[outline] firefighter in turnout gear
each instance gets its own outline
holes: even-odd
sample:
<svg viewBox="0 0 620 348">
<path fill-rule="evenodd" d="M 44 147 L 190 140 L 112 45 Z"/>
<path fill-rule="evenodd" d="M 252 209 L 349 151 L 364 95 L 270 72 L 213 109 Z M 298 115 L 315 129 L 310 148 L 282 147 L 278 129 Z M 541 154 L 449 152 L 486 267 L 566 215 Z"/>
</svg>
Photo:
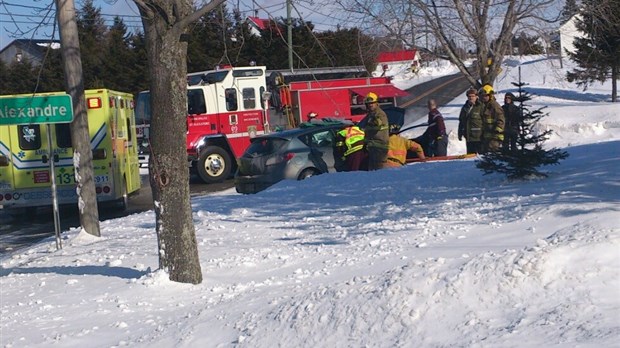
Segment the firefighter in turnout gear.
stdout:
<svg viewBox="0 0 620 348">
<path fill-rule="evenodd" d="M 368 170 L 375 170 L 384 168 L 387 161 L 387 157 L 389 137 L 388 129 L 389 123 L 386 113 L 380 108 L 377 94 L 370 92 L 365 99 L 365 104 L 368 111 L 366 124 L 364 129 L 365 137 L 365 144 L 368 155 Z"/>
<path fill-rule="evenodd" d="M 467 100 L 461 109 L 459 117 L 458 132 L 458 136 L 459 142 L 464 136 L 466 143 L 467 153 L 481 153 L 482 148 L 481 138 L 482 140 L 482 118 L 481 118 L 483 106 L 479 99 L 477 90 L 472 88 L 471 88 L 466 92 Z"/>
<path fill-rule="evenodd" d="M 365 162 L 367 156 L 364 150 L 364 143 L 365 133 L 356 124 L 343 129 L 336 134 L 336 152 L 342 159 L 345 163 L 344 171 L 352 171 L 365 170 L 364 162 Z"/>
<path fill-rule="evenodd" d="M 483 153 L 490 152 L 495 152 L 500 150 L 504 139 L 504 128 L 505 122 L 503 109 L 497 102 L 494 97 L 494 91 L 491 85 L 486 84 L 478 91 L 483 105 L 482 114 L 482 122 L 483 126 L 482 139 L 482 149 Z"/>
<path fill-rule="evenodd" d="M 408 151 L 414 151 L 419 159 L 424 160 L 425 158 L 424 152 L 422 146 L 415 142 L 398 135 L 400 127 L 394 124 L 390 126 L 389 145 L 387 167 L 399 167 L 405 165 Z"/>
</svg>

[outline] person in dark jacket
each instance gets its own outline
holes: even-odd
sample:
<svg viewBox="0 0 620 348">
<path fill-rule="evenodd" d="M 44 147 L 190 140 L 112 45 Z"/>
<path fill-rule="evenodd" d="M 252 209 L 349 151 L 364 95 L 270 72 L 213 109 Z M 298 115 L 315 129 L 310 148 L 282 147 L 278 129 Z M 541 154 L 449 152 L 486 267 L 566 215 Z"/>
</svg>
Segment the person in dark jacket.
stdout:
<svg viewBox="0 0 620 348">
<path fill-rule="evenodd" d="M 504 104 L 502 108 L 504 112 L 505 122 L 504 135 L 503 148 L 508 151 L 513 152 L 517 151 L 517 141 L 519 134 L 520 125 L 521 119 L 521 109 L 514 104 L 515 97 L 511 92 L 505 94 L 504 100 Z"/>
<path fill-rule="evenodd" d="M 389 123 L 386 113 L 380 108 L 377 94 L 371 92 L 365 97 L 365 102 L 368 113 L 366 117 L 367 121 L 364 128 L 365 137 L 364 141 L 368 156 L 368 171 L 377 170 L 386 167 L 388 149 L 389 135 L 388 127 Z"/>
<path fill-rule="evenodd" d="M 436 101 L 433 99 L 428 99 L 427 106 L 429 111 L 428 118 L 428 126 L 425 132 L 420 136 L 414 139 L 415 142 L 422 145 L 426 157 L 447 156 L 448 139 L 444 119 L 440 112 L 438 111 Z"/>
<path fill-rule="evenodd" d="M 482 108 L 482 104 L 478 98 L 478 91 L 472 87 L 466 92 L 467 100 L 460 112 L 458 130 L 458 138 L 460 142 L 465 137 L 467 153 L 482 153 Z"/>
</svg>

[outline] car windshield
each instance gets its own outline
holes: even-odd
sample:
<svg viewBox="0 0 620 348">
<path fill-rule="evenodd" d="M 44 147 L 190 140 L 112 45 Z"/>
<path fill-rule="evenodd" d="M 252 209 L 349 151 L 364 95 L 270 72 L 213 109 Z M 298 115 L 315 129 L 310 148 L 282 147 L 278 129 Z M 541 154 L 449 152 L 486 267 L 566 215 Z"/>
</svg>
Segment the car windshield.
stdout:
<svg viewBox="0 0 620 348">
<path fill-rule="evenodd" d="M 268 137 L 264 138 L 257 138 L 253 139 L 250 145 L 246 150 L 244 156 L 247 157 L 258 157 L 271 154 L 277 151 L 281 148 L 285 146 L 288 140 L 280 138 Z"/>
</svg>

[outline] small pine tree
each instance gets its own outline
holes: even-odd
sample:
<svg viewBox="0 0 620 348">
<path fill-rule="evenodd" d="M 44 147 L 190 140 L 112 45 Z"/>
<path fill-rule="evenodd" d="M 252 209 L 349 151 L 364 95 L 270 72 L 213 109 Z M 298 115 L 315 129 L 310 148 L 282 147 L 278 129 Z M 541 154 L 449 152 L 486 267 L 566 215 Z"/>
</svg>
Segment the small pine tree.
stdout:
<svg viewBox="0 0 620 348">
<path fill-rule="evenodd" d="M 518 88 L 518 95 L 514 101 L 520 103 L 521 114 L 520 127 L 517 143 L 517 151 L 511 152 L 507 149 L 503 149 L 498 152 L 492 152 L 482 155 L 482 159 L 476 162 L 476 166 L 484 171 L 484 175 L 496 172 L 506 174 L 509 179 L 525 179 L 535 177 L 546 177 L 547 175 L 536 168 L 548 165 L 558 164 L 560 160 L 564 159 L 568 157 L 568 153 L 555 148 L 548 150 L 543 149 L 543 143 L 552 132 L 552 130 L 541 130 L 537 127 L 541 118 L 548 115 L 548 113 L 542 113 L 545 107 L 531 111 L 526 103 L 532 99 L 531 94 L 522 88 L 527 84 L 521 82 L 519 69 L 519 83 L 511 83 Z"/>
</svg>

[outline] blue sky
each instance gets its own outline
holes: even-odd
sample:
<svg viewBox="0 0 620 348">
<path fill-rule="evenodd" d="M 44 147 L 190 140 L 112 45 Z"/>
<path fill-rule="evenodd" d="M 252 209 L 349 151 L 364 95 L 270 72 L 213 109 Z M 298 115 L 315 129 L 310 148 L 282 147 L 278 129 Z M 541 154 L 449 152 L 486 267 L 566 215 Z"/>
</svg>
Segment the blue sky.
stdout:
<svg viewBox="0 0 620 348">
<path fill-rule="evenodd" d="M 0 0 L 0 50 L 15 39 L 52 39 L 53 27 L 53 18 L 54 12 L 48 14 L 47 24 L 41 26 L 37 25 L 45 19 L 46 7 L 55 10 L 54 0 Z M 133 0 L 95 0 L 95 4 L 99 7 L 107 23 L 111 24 L 115 15 L 121 15 L 128 27 L 142 28 L 138 16 L 139 14 Z M 270 0 L 255 2 L 251 0 L 240 0 L 242 1 L 229 2 L 229 6 L 239 6 L 245 11 L 245 15 L 253 15 L 253 9 L 258 9 L 258 16 L 262 18 L 273 17 L 286 17 L 285 0 Z M 331 29 L 335 29 L 336 21 L 325 15 L 318 14 L 313 10 L 300 3 L 296 6 L 297 11 L 293 11 L 292 16 L 297 17 L 302 16 L 307 20 L 311 20 L 317 27 L 321 26 Z M 75 0 L 75 5 L 78 10 L 81 6 L 82 0 Z M 58 33 L 54 38 L 58 39 Z"/>
</svg>

